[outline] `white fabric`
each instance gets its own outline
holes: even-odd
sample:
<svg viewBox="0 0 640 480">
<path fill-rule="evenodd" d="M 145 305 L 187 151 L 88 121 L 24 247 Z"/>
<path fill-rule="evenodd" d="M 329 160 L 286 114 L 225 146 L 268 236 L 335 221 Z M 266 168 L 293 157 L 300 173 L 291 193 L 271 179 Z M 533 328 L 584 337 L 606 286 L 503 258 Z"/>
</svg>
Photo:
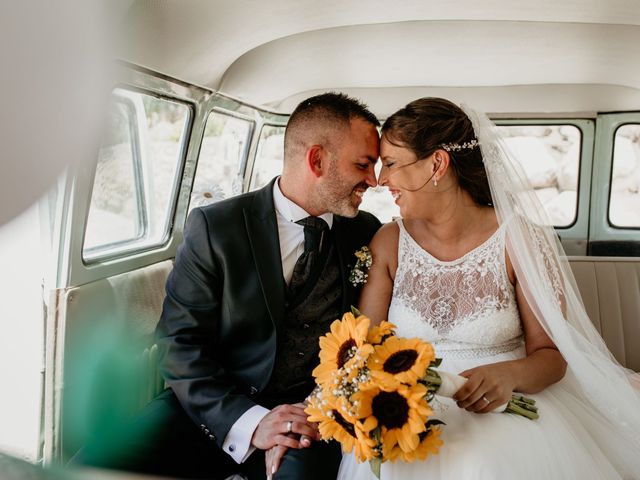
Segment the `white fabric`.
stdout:
<svg viewBox="0 0 640 480">
<path fill-rule="evenodd" d="M 466 382 L 465 378 L 458 375 L 447 372 L 439 372 L 440 376 L 442 382 L 438 390 L 438 394 L 442 396 L 447 398 L 451 398 Z"/>
<path fill-rule="evenodd" d="M 277 220 L 283 275 L 287 284 L 289 284 L 296 261 L 304 250 L 304 227 L 294 222 L 310 216 L 305 210 L 286 197 L 279 188 L 279 177 L 273 188 L 273 197 Z M 229 431 L 223 443 L 223 450 L 227 453 L 238 463 L 243 463 L 255 449 L 250 442 L 257 425 L 270 411 L 262 406 L 256 405 L 244 413 L 233 425 Z M 333 223 L 333 213 L 326 213 L 318 217 L 326 221 L 330 229 Z"/>
<path fill-rule="evenodd" d="M 223 443 L 222 449 L 233 458 L 234 461 L 239 464 L 247 460 L 251 454 L 255 451 L 255 447 L 251 445 L 251 438 L 260 421 L 271 411 L 259 405 L 255 405 L 244 413 L 233 425 L 229 431 Z"/>
<path fill-rule="evenodd" d="M 294 222 L 310 216 L 303 208 L 284 196 L 279 186 L 279 179 L 274 183 L 273 192 L 274 204 L 276 212 L 284 280 L 289 284 L 296 261 L 304 251 L 304 227 Z M 326 213 L 318 217 L 326 221 L 329 227 L 332 228 L 333 220 L 333 213 Z"/>
<path fill-rule="evenodd" d="M 618 479 L 622 477 L 607 458 L 608 449 L 602 447 L 612 440 L 612 450 L 624 444 L 621 440 L 597 437 L 602 432 L 597 418 L 592 419 L 589 407 L 555 384 L 539 394 L 531 395 L 537 402 L 541 418 L 535 421 L 508 414 L 479 415 L 459 408 L 452 400 L 439 397 L 433 404 L 435 417 L 445 422 L 441 437 L 444 443 L 438 455 L 427 458 L 425 462 L 403 463 L 383 463 L 381 471 L 382 480 L 463 479 L 467 480 L 528 479 L 560 480 L 581 478 Z M 388 320 L 396 325 L 399 336 L 419 336 L 434 343 L 436 355 L 444 359 L 438 370 L 456 373 L 479 365 L 521 358 L 526 355 L 515 296 L 505 270 L 505 235 L 500 228 L 487 241 L 458 260 L 451 262 L 440 262 L 425 251 L 412 239 L 400 223 L 398 265 Z M 463 275 L 471 275 L 489 298 L 481 297 L 472 307 L 459 310 L 455 316 L 446 308 L 430 309 L 422 302 L 406 298 L 406 292 L 414 290 L 416 283 L 427 289 L 432 299 L 427 304 L 464 301 L 478 292 L 478 286 L 457 284 L 454 298 L 445 283 L 427 287 L 437 274 L 459 279 Z M 338 479 L 361 480 L 374 479 L 368 464 L 358 464 L 352 455 L 344 455 Z M 512 346 L 506 350 L 498 348 L 508 344 Z"/>
<path fill-rule="evenodd" d="M 439 352 L 438 343 L 443 339 L 447 344 L 447 349 L 452 348 L 471 351 L 491 345 L 491 349 L 522 342 L 522 330 L 515 301 L 515 290 L 509 281 L 505 265 L 504 244 L 504 228 L 500 228 L 483 243 L 459 259 L 447 262 L 438 260 L 420 247 L 407 232 L 402 221 L 397 220 L 401 234 L 399 238 L 399 252 L 403 253 L 403 262 L 398 264 L 389 316 L 394 316 L 404 310 L 416 313 L 403 322 L 402 330 L 397 333 L 402 336 L 429 339 Z"/>
</svg>

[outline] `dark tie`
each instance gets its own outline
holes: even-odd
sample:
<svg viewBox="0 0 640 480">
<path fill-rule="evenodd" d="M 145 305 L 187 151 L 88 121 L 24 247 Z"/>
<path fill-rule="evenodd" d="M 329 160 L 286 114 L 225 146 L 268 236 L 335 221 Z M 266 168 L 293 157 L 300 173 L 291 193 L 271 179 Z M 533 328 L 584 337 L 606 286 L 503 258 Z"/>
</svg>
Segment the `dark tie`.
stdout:
<svg viewBox="0 0 640 480">
<path fill-rule="evenodd" d="M 304 251 L 295 264 L 289 288 L 289 294 L 294 297 L 310 278 L 316 267 L 320 266 L 319 258 L 321 257 L 321 253 L 326 249 L 327 235 L 329 228 L 327 223 L 323 219 L 316 217 L 310 216 L 295 222 L 304 227 Z"/>
</svg>

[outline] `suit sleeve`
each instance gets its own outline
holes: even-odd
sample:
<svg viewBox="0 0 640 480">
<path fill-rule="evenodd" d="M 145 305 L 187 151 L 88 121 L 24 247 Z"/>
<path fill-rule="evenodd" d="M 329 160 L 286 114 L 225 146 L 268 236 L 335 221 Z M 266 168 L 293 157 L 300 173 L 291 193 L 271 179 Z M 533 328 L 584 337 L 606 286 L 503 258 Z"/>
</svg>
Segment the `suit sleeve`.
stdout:
<svg viewBox="0 0 640 480">
<path fill-rule="evenodd" d="M 207 221 L 201 209 L 194 209 L 188 219 L 183 242 L 177 252 L 174 267 L 167 281 L 163 310 L 156 332 L 156 338 L 161 355 L 161 372 L 187 414 L 208 438 L 222 447 L 224 440 L 234 423 L 248 410 L 256 405 L 249 397 L 239 392 L 236 383 L 225 371 L 219 331 L 221 315 L 224 273 L 212 248 Z"/>
</svg>

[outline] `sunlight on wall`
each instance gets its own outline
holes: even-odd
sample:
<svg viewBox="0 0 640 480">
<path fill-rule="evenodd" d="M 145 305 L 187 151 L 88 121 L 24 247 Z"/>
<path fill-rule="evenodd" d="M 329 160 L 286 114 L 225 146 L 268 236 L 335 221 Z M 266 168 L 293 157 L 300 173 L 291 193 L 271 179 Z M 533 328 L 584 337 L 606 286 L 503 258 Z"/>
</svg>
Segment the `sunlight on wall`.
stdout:
<svg viewBox="0 0 640 480">
<path fill-rule="evenodd" d="M 0 346 L 0 382 L 2 394 L 0 398 L 0 450 L 31 461 L 37 458 L 40 418 L 41 384 L 41 370 L 43 363 L 43 326 L 41 293 L 42 265 L 38 210 L 37 206 L 33 206 L 7 224 L 0 226 Z"/>
</svg>

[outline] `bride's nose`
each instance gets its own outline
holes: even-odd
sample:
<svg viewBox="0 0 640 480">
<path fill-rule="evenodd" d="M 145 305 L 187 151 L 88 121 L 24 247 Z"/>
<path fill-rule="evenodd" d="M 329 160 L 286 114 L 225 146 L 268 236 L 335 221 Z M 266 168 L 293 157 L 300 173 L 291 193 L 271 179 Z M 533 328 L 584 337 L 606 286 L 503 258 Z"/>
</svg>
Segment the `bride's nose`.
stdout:
<svg viewBox="0 0 640 480">
<path fill-rule="evenodd" d="M 387 186 L 388 179 L 389 177 L 387 172 L 387 168 L 383 165 L 379 173 L 378 178 L 378 185 L 381 186 Z"/>
</svg>

